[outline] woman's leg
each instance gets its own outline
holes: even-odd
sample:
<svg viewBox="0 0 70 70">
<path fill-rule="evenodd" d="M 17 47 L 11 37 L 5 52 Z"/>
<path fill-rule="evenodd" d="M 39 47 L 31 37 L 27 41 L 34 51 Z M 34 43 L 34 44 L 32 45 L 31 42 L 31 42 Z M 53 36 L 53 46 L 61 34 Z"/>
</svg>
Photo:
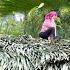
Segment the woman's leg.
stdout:
<svg viewBox="0 0 70 70">
<path fill-rule="evenodd" d="M 39 34 L 39 38 L 40 37 L 44 39 L 47 39 L 48 41 L 48 36 L 46 32 L 40 32 Z"/>
<path fill-rule="evenodd" d="M 52 27 L 50 29 L 50 35 L 49 36 L 54 39 L 55 37 L 55 29 L 56 28 Z"/>
<path fill-rule="evenodd" d="M 42 32 L 40 33 L 39 36 L 44 39 L 48 39 L 48 37 L 53 37 L 54 39 L 55 35 L 55 31 L 54 27 L 52 27 L 47 30 L 48 31 Z"/>
</svg>

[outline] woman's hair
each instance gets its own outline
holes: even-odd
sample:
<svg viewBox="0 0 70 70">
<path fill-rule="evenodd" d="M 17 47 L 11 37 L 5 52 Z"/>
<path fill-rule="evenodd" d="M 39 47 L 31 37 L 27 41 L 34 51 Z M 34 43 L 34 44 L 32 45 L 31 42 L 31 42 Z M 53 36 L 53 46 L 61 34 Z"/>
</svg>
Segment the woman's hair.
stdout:
<svg viewBox="0 0 70 70">
<path fill-rule="evenodd" d="M 58 13 L 56 11 L 53 11 L 49 12 L 46 16 L 45 14 L 45 19 L 50 19 L 54 16 L 58 16 Z"/>
</svg>

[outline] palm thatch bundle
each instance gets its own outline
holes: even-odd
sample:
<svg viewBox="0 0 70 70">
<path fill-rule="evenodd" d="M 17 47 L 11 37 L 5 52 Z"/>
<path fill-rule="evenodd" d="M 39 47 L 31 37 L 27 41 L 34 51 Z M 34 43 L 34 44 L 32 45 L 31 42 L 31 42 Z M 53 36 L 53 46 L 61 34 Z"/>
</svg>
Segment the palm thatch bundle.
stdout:
<svg viewBox="0 0 70 70">
<path fill-rule="evenodd" d="M 11 36 L 5 35 L 7 36 L 4 36 L 0 37 L 0 70 L 70 70 L 70 41 L 68 40 L 63 40 L 63 39 L 58 42 L 54 43 L 48 43 L 48 41 L 40 38 L 36 39 L 37 38 L 32 38 L 32 36 L 30 35 L 25 35 L 17 37 Z"/>
</svg>

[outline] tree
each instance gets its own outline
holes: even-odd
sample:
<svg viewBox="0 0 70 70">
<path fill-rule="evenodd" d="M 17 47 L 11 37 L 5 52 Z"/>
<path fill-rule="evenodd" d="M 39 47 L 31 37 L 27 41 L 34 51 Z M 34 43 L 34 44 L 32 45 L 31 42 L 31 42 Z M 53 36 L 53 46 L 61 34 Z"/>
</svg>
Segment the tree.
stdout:
<svg viewBox="0 0 70 70">
<path fill-rule="evenodd" d="M 32 8 L 38 5 L 42 2 L 46 3 L 45 4 L 45 7 L 48 7 L 57 8 L 64 5 L 70 5 L 69 2 L 70 4 L 69 0 L 52 0 L 54 1 L 50 0 L 17 0 L 19 1 L 15 0 L 0 0 L 0 13 L 4 15 L 12 12 L 13 11 L 28 11 Z"/>
</svg>

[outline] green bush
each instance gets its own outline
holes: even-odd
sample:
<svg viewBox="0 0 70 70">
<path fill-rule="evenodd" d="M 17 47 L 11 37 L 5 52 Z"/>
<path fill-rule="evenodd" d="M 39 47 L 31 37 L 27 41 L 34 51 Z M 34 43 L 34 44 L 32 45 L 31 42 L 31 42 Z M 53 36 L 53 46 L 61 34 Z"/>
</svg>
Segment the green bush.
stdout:
<svg viewBox="0 0 70 70">
<path fill-rule="evenodd" d="M 49 10 L 50 9 L 40 8 L 42 9 L 37 9 L 37 7 L 34 7 L 34 8 L 30 10 L 30 14 L 31 12 L 30 16 L 28 15 L 27 14 L 27 19 L 25 23 L 23 24 L 25 24 L 24 27 L 26 34 L 30 34 L 34 37 L 38 37 L 38 35 L 40 31 L 41 26 L 44 20 L 44 16 Z"/>
<path fill-rule="evenodd" d="M 68 7 L 62 7 L 58 10 L 60 11 L 61 19 L 61 26 L 62 28 L 59 33 L 60 33 L 60 34 L 63 38 L 70 39 L 70 31 L 69 33 L 70 29 L 70 8 Z"/>
<path fill-rule="evenodd" d="M 26 20 L 23 22 L 17 22 L 11 17 L 7 17 L 6 21 L 4 23 L 3 19 L 5 18 L 0 18 L 0 34 L 10 34 L 18 36 L 18 35 L 25 34 L 29 34 L 33 36 L 34 37 L 38 37 L 42 24 L 44 20 L 44 15 L 48 13 L 47 12 L 51 10 L 51 8 L 47 8 L 43 7 L 38 9 L 37 6 L 33 8 L 32 8 L 28 14 L 27 13 Z M 57 20 L 59 21 L 56 21 L 58 33 L 62 38 L 70 39 L 70 31 L 69 33 L 70 29 L 70 19 L 69 21 L 70 15 L 70 11 L 69 7 L 60 7 L 58 11 L 60 15 L 60 19 Z M 29 14 L 30 12 L 30 16 Z"/>
<path fill-rule="evenodd" d="M 3 17 L 1 18 L 0 23 L 0 34 L 6 34 L 13 35 L 17 36 L 22 34 L 23 33 L 22 29 L 23 31 L 23 23 L 21 22 L 17 22 L 10 16 L 6 17 L 8 18 Z"/>
<path fill-rule="evenodd" d="M 34 37 L 38 37 L 38 35 L 40 31 L 40 29 L 44 20 L 44 15 L 51 9 L 46 8 L 48 9 L 45 8 L 37 9 L 37 7 L 35 7 L 32 9 L 31 9 L 30 13 L 31 12 L 30 16 L 27 15 L 27 19 L 25 23 L 24 24 L 25 33 L 28 34 L 32 35 Z M 69 30 L 70 32 L 70 24 L 69 26 L 70 20 L 69 21 L 70 16 L 70 12 L 69 7 L 61 7 L 61 9 L 60 7 L 58 11 L 60 15 L 60 20 L 59 20 L 56 22 L 57 26 L 58 33 L 62 38 L 66 38 L 69 39 L 70 37 Z"/>
</svg>

